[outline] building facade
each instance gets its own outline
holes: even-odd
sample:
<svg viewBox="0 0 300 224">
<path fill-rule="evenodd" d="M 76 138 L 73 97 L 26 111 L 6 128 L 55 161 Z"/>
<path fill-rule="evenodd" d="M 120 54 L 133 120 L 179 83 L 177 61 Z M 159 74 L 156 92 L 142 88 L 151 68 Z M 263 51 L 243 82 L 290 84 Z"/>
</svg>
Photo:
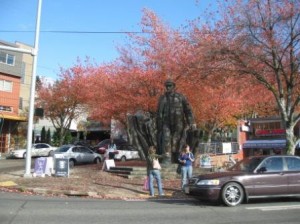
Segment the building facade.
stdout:
<svg viewBox="0 0 300 224">
<path fill-rule="evenodd" d="M 21 43 L 10 43 L 0 40 L 0 153 L 6 153 L 11 148 L 21 143 L 21 138 L 22 132 L 20 124 L 26 122 L 27 112 L 26 113 L 29 103 L 30 87 L 32 75 L 32 71 L 33 57 L 30 55 L 18 52 L 2 49 L 1 46 L 7 47 L 33 49 L 29 46 Z"/>
<path fill-rule="evenodd" d="M 270 117 L 268 118 L 260 118 L 250 119 L 245 122 L 245 120 L 241 125 L 240 138 L 243 151 L 243 156 L 247 157 L 255 155 L 262 155 L 283 154 L 287 154 L 285 128 L 280 118 L 281 117 Z M 299 138 L 299 124 L 294 128 L 294 133 L 297 138 Z"/>
</svg>

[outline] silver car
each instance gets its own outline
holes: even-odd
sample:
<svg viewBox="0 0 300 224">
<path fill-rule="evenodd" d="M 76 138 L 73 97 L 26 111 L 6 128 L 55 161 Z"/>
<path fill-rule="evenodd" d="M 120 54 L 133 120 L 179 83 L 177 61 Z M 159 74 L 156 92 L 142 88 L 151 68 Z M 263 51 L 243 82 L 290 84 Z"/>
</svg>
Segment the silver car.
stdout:
<svg viewBox="0 0 300 224">
<path fill-rule="evenodd" d="M 77 164 L 90 163 L 94 163 L 99 164 L 103 159 L 102 155 L 99 154 L 94 152 L 90 149 L 88 147 L 76 145 L 64 145 L 60 147 L 54 152 L 54 158 L 65 158 L 69 159 L 69 166 L 70 168 L 75 167 L 73 166 Z"/>
</svg>

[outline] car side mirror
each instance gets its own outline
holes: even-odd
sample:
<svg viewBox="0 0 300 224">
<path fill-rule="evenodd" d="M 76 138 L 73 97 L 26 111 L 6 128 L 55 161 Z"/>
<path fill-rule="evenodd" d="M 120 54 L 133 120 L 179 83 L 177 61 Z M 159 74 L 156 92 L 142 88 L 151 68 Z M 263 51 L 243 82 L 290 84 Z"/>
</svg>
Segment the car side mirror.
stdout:
<svg viewBox="0 0 300 224">
<path fill-rule="evenodd" d="M 262 173 L 267 171 L 266 167 L 262 167 L 257 170 L 258 173 Z"/>
</svg>

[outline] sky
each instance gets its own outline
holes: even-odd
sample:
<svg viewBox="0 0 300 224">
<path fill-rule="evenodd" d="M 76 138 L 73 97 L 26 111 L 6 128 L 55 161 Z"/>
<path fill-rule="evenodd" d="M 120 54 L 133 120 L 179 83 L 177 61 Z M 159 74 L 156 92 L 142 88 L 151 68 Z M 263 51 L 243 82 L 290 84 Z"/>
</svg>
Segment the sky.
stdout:
<svg viewBox="0 0 300 224">
<path fill-rule="evenodd" d="M 195 19 L 203 14 L 210 4 L 214 5 L 215 0 L 104 0 L 42 0 L 42 6 L 40 22 L 40 26 L 39 45 L 37 57 L 37 75 L 57 79 L 61 67 L 68 68 L 76 64 L 78 58 L 83 61 L 87 57 L 98 64 L 111 62 L 119 56 L 116 46 L 121 46 L 125 44 L 126 34 L 122 33 L 130 31 L 135 32 L 141 31 L 140 23 L 142 16 L 142 10 L 146 8 L 154 11 L 163 22 L 174 28 L 178 28 L 187 24 L 189 20 Z M 34 46 L 38 0 L 0 0 L 0 40 L 12 43 L 19 42 Z M 72 33 L 46 32 L 49 31 L 75 31 L 80 33 Z M 92 34 L 83 32 L 98 32 Z"/>
</svg>

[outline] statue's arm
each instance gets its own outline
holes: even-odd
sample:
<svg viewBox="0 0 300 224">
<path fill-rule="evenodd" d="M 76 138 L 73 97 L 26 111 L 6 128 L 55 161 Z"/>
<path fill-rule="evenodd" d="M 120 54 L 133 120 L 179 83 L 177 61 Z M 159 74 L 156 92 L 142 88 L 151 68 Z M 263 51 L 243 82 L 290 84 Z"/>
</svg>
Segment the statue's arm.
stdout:
<svg viewBox="0 0 300 224">
<path fill-rule="evenodd" d="M 192 109 L 189 103 L 185 97 L 183 96 L 182 95 L 182 100 L 184 115 L 187 122 L 189 126 L 195 125 L 195 119 L 193 114 Z"/>
</svg>

